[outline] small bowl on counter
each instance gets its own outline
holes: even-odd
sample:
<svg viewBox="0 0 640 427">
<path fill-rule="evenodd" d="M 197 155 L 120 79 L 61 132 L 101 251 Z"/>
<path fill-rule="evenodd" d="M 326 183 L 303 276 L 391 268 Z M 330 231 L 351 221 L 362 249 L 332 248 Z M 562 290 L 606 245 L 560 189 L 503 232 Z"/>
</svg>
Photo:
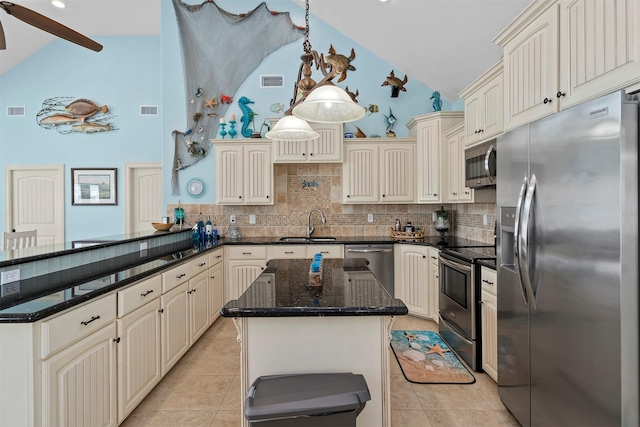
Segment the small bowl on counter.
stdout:
<svg viewBox="0 0 640 427">
<path fill-rule="evenodd" d="M 172 223 L 168 223 L 152 222 L 151 224 L 154 228 L 155 229 L 159 231 L 169 231 L 174 224 Z"/>
</svg>

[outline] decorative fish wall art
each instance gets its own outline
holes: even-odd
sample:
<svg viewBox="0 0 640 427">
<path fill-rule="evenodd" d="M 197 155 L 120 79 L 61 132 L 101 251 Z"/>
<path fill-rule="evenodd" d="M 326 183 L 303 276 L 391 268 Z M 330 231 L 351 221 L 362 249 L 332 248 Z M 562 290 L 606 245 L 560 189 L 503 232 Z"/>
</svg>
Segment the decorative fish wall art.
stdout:
<svg viewBox="0 0 640 427">
<path fill-rule="evenodd" d="M 37 113 L 36 117 L 38 125 L 46 129 L 54 129 L 62 134 L 66 134 L 74 132 L 80 132 L 88 134 L 116 130 L 111 121 L 115 116 L 109 114 L 109 107 L 84 98 L 64 97 L 54 97 L 43 100 L 42 109 Z"/>
</svg>

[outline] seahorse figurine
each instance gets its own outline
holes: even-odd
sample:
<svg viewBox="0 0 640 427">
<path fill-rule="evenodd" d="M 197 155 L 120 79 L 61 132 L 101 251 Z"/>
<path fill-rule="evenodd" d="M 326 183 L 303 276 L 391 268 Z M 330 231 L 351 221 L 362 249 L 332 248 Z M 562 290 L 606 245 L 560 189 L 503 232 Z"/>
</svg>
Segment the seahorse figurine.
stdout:
<svg viewBox="0 0 640 427">
<path fill-rule="evenodd" d="M 434 99 L 432 105 L 434 112 L 441 111 L 442 106 L 442 102 L 440 92 L 438 91 L 434 91 L 430 99 Z"/>
<path fill-rule="evenodd" d="M 253 130 L 249 129 L 249 125 L 253 120 L 256 114 L 252 110 L 248 105 L 255 103 L 243 95 L 238 102 L 239 107 L 243 114 L 241 118 L 242 125 L 241 132 L 242 136 L 246 138 L 250 138 L 253 134 Z"/>
</svg>

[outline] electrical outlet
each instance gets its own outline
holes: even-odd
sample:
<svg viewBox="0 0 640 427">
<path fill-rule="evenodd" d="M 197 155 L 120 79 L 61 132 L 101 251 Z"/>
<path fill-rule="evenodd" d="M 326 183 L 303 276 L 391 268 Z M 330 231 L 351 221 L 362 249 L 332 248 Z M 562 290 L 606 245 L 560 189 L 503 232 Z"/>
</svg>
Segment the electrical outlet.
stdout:
<svg viewBox="0 0 640 427">
<path fill-rule="evenodd" d="M 488 225 L 488 218 L 487 214 L 484 214 L 483 217 L 483 225 Z"/>
<path fill-rule="evenodd" d="M 250 224 L 256 224 L 256 216 L 254 215 L 250 215 L 249 218 Z"/>
<path fill-rule="evenodd" d="M 15 270 L 10 270 L 2 272 L 0 276 L 0 284 L 3 284 L 2 285 L 18 281 L 20 280 L 20 269 L 13 269 Z"/>
<path fill-rule="evenodd" d="M 230 222 L 231 224 L 235 224 L 236 222 L 236 216 L 234 215 L 230 215 Z"/>
<path fill-rule="evenodd" d="M 18 293 L 20 292 L 20 284 L 18 281 L 17 283 L 13 283 L 5 284 L 1 285 L 0 292 L 0 297 L 3 297 Z"/>
<path fill-rule="evenodd" d="M 434 221 L 434 223 L 437 219 L 436 213 L 434 211 L 432 214 L 432 221 Z"/>
<path fill-rule="evenodd" d="M 371 213 L 369 213 L 368 216 L 368 222 L 370 223 L 374 222 L 373 214 Z"/>
<path fill-rule="evenodd" d="M 146 250 L 148 247 L 148 245 L 146 241 L 144 242 L 140 242 L 140 251 Z"/>
</svg>

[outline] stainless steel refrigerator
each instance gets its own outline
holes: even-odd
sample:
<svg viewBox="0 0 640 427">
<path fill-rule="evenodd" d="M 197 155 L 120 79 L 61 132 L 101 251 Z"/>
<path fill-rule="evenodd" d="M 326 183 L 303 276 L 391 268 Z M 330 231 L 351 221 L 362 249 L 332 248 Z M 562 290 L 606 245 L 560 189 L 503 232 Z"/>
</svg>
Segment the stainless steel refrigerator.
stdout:
<svg viewBox="0 0 640 427">
<path fill-rule="evenodd" d="M 498 382 L 500 398 L 521 424 L 528 426 L 636 426 L 640 424 L 639 409 L 638 226 L 638 97 L 617 92 L 571 108 L 508 132 L 498 140 L 500 151 L 497 164 L 498 350 Z"/>
</svg>

